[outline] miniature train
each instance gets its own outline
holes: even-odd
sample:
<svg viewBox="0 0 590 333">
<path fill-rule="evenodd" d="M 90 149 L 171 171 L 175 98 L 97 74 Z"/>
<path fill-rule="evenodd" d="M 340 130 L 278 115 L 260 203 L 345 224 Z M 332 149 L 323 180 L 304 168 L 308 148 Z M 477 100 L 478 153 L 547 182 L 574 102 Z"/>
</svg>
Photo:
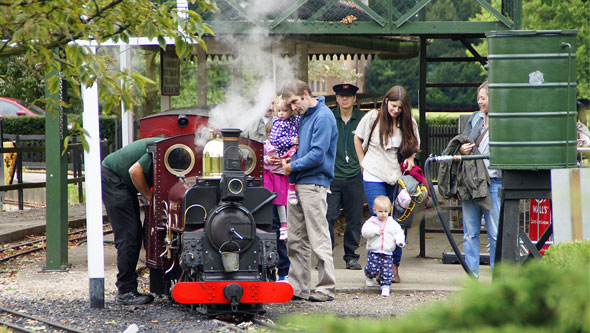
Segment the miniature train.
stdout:
<svg viewBox="0 0 590 333">
<path fill-rule="evenodd" d="M 197 144 L 197 128 L 206 125 L 207 119 L 204 115 L 187 112 L 165 112 L 140 120 L 140 132 L 142 137 L 163 135 L 167 136 L 148 148 L 153 154 L 154 183 L 152 203 L 148 206 L 144 225 L 145 233 L 146 263 L 150 271 L 150 291 L 159 294 L 170 294 L 176 302 L 193 305 L 199 312 L 209 315 L 228 313 L 255 314 L 262 311 L 262 304 L 286 302 L 292 298 L 293 290 L 290 284 L 275 282 L 275 271 L 278 260 L 276 233 L 272 231 L 273 213 L 272 201 L 277 196 L 262 186 L 262 144 L 239 136 L 241 130 L 229 129 L 222 130 L 223 138 L 212 139 L 203 147 Z"/>
</svg>

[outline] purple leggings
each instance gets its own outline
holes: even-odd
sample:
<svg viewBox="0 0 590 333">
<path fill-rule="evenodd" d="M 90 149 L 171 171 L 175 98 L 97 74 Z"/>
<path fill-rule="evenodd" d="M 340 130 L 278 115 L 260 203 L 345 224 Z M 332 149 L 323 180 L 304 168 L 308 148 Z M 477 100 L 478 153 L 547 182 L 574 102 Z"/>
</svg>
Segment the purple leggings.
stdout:
<svg viewBox="0 0 590 333">
<path fill-rule="evenodd" d="M 365 275 L 370 278 L 374 278 L 379 275 L 378 281 L 381 286 L 390 285 L 393 277 L 393 257 L 394 256 L 375 252 L 368 252 L 368 260 L 367 264 L 364 269 Z"/>
</svg>

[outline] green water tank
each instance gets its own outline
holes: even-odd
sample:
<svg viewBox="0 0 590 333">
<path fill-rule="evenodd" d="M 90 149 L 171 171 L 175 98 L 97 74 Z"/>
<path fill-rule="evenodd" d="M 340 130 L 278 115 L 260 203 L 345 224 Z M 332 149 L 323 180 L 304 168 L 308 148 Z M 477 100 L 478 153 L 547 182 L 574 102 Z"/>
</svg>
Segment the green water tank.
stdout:
<svg viewBox="0 0 590 333">
<path fill-rule="evenodd" d="M 576 40 L 577 30 L 565 30 L 563 31 L 519 31 L 491 32 L 487 34 L 489 48 L 488 52 L 490 161 L 490 168 L 501 169 L 525 169 L 532 170 L 574 167 L 576 163 Z"/>
</svg>

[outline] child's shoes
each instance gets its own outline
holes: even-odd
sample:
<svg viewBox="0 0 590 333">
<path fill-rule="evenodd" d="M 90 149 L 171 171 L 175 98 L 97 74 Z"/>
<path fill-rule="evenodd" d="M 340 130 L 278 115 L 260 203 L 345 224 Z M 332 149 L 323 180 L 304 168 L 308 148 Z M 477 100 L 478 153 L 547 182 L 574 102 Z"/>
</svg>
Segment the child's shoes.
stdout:
<svg viewBox="0 0 590 333">
<path fill-rule="evenodd" d="M 385 285 L 381 286 L 381 296 L 385 297 L 389 297 L 390 295 L 390 286 L 388 285 Z"/>
<path fill-rule="evenodd" d="M 297 151 L 297 145 L 293 145 L 286 153 L 279 157 L 282 159 L 289 158 L 293 156 Z"/>
<path fill-rule="evenodd" d="M 374 280 L 372 278 L 366 277 L 366 280 L 365 285 L 368 287 L 372 287 L 376 286 L 376 284 Z"/>
<path fill-rule="evenodd" d="M 289 203 L 294 205 L 298 204 L 298 201 L 295 190 L 295 184 L 289 184 L 288 187 L 288 191 L 287 195 L 288 201 Z"/>
</svg>

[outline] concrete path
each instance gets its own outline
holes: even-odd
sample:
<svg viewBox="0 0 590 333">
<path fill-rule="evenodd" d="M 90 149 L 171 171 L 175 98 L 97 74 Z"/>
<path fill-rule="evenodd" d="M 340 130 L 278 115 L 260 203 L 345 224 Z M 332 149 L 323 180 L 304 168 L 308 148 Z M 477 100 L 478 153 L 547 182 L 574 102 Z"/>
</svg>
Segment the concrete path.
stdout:
<svg viewBox="0 0 590 333">
<path fill-rule="evenodd" d="M 407 245 L 403 253 L 400 269 L 400 275 L 402 283 L 392 285 L 392 290 L 405 291 L 453 291 L 461 289 L 463 284 L 468 278 L 460 265 L 454 264 L 442 264 L 442 252 L 453 252 L 444 234 L 436 233 L 427 233 L 426 244 L 426 258 L 418 257 L 419 251 L 419 237 L 418 227 L 409 229 Z M 0 212 L 0 243 L 17 240 L 28 234 L 45 232 L 45 208 L 13 212 Z M 343 257 L 342 237 L 337 235 L 334 259 L 338 292 L 347 292 L 367 289 L 364 285 L 365 278 L 362 270 L 354 271 L 346 269 Z M 69 205 L 69 215 L 70 227 L 83 225 L 85 221 L 85 204 Z M 68 255 L 70 262 L 79 267 L 87 265 L 86 260 L 87 250 L 85 246 L 70 248 Z M 112 245 L 105 243 L 105 262 L 114 263 L 115 252 Z M 491 281 L 491 271 L 489 266 L 482 266 L 480 270 L 480 281 Z M 360 255 L 360 262 L 363 267 L 366 263 L 366 252 L 364 239 L 357 251 Z M 116 266 L 112 264 L 106 266 L 107 275 L 112 275 L 116 273 Z M 454 234 L 455 240 L 459 245 L 462 239 L 462 234 Z M 312 286 L 317 280 L 317 271 L 313 270 L 312 275 Z M 485 233 L 482 237 L 482 245 L 487 242 Z M 312 262 L 312 267 L 316 266 Z"/>
</svg>

